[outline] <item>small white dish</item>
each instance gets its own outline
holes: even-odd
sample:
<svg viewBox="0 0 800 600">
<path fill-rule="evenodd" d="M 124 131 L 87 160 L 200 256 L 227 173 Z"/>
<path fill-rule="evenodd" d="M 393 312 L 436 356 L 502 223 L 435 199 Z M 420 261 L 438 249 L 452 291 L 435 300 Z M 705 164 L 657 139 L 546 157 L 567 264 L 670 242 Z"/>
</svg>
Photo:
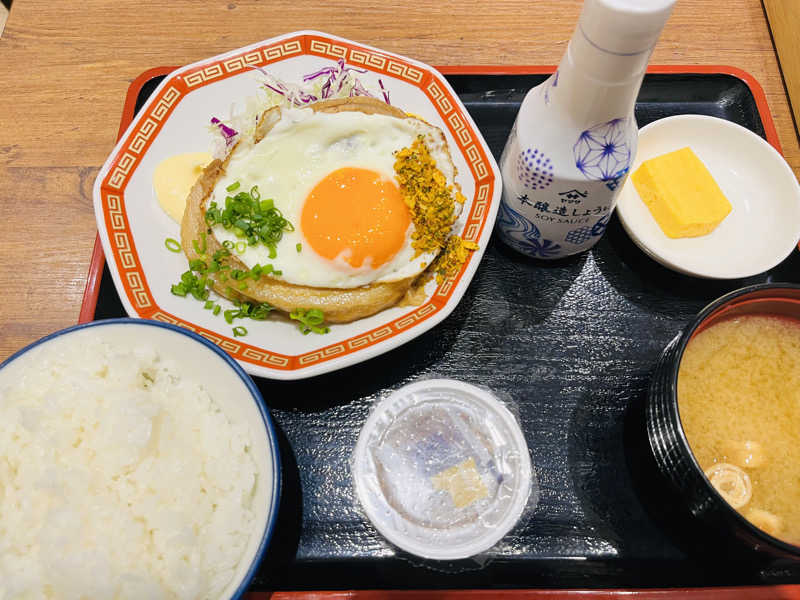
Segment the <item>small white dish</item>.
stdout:
<svg viewBox="0 0 800 600">
<path fill-rule="evenodd" d="M 477 555 L 494 546 L 518 521 L 526 508 L 532 511 L 538 501 L 538 492 L 524 435 L 512 413 L 489 391 L 460 381 L 445 379 L 418 380 L 397 390 L 378 404 L 362 428 L 353 456 L 352 473 L 357 496 L 370 521 L 387 540 L 411 554 L 435 560 L 457 560 Z"/>
<path fill-rule="evenodd" d="M 629 176 L 621 192 L 616 209 L 623 227 L 635 243 L 654 260 L 675 271 L 697 277 L 715 279 L 737 279 L 759 274 L 777 265 L 793 251 L 800 239 L 800 186 L 792 170 L 777 150 L 755 133 L 727 120 L 701 115 L 679 115 L 658 120 L 642 128 L 639 133 L 638 151 L 630 172 L 634 172 L 645 160 L 689 146 L 706 166 L 732 205 L 732 211 L 715 230 L 705 236 L 673 239 L 665 235 L 640 197 Z"/>
</svg>

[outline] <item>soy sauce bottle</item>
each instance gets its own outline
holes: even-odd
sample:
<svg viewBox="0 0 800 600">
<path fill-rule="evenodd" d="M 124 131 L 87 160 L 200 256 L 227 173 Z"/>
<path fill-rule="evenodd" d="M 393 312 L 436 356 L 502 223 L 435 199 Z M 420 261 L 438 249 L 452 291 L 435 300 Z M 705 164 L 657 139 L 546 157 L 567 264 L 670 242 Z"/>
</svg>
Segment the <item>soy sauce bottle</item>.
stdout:
<svg viewBox="0 0 800 600">
<path fill-rule="evenodd" d="M 500 160 L 504 188 L 496 226 L 502 240 L 517 251 L 536 258 L 555 259 L 575 254 L 591 248 L 604 233 L 616 203 L 616 199 L 636 154 L 638 130 L 634 115 L 634 106 L 652 51 L 676 0 L 585 0 L 578 24 L 556 72 L 543 83 L 528 92 L 522 104 Z"/>
</svg>

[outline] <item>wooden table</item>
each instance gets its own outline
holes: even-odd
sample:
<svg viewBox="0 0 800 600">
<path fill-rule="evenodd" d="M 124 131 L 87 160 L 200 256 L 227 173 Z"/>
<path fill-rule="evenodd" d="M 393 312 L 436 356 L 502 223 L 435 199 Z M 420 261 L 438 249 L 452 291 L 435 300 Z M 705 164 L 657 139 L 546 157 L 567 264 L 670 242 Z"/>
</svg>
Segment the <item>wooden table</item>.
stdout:
<svg viewBox="0 0 800 600">
<path fill-rule="evenodd" d="M 300 29 L 319 29 L 439 65 L 556 65 L 565 49 L 581 7 L 581 0 L 393 1 L 228 0 L 199 2 L 195 0 L 50 2 L 45 0 L 15 0 L 0 45 L 0 236 L 3 251 L 0 255 L 0 360 L 46 333 L 76 323 L 95 235 L 91 190 L 96 173 L 114 144 L 126 89 L 135 77 L 152 66 L 184 64 L 272 36 Z M 785 155 L 795 172 L 800 174 L 800 150 L 761 0 L 680 0 L 653 55 L 652 64 L 729 64 L 750 72 L 764 87 Z"/>
</svg>

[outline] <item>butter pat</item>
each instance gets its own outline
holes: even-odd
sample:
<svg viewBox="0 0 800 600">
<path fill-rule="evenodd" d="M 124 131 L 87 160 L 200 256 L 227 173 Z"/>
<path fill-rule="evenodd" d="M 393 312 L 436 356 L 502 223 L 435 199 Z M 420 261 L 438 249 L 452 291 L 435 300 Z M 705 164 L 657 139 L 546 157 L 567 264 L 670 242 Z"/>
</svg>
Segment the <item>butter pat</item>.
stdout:
<svg viewBox="0 0 800 600">
<path fill-rule="evenodd" d="M 488 491 L 478 471 L 473 457 L 443 471 L 431 478 L 434 489 L 448 491 L 456 508 L 463 508 L 488 495 Z"/>
<path fill-rule="evenodd" d="M 671 238 L 694 237 L 705 235 L 713 231 L 732 210 L 731 205 L 705 166 L 689 147 L 681 149 L 646 160 L 631 176 L 638 193 L 664 233 Z"/>
</svg>

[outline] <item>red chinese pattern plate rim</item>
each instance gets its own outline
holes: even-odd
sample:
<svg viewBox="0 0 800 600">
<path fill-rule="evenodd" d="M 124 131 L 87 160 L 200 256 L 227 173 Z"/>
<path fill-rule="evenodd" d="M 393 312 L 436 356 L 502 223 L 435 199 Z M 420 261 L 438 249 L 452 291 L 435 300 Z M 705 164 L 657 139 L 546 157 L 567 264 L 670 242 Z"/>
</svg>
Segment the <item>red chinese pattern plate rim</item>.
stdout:
<svg viewBox="0 0 800 600">
<path fill-rule="evenodd" d="M 131 122 L 98 175 L 94 188 L 94 204 L 104 251 L 110 259 L 109 267 L 122 303 L 128 315 L 163 321 L 187 328 L 220 346 L 241 363 L 251 374 L 280 379 L 294 379 L 312 376 L 360 362 L 392 349 L 427 331 L 449 315 L 461 299 L 476 269 L 489 238 L 499 202 L 500 180 L 496 163 L 475 124 L 447 82 L 432 68 L 413 60 L 319 32 L 303 31 L 281 36 L 183 67 L 170 73 Z M 326 344 L 322 341 L 297 354 L 289 354 L 258 346 L 197 324 L 164 309 L 157 303 L 137 250 L 136 239 L 126 207 L 126 188 L 159 133 L 182 99 L 192 91 L 246 72 L 254 66 L 262 67 L 304 55 L 344 61 L 368 69 L 373 73 L 412 85 L 423 93 L 429 108 L 433 108 L 449 133 L 469 171 L 463 175 L 474 185 L 474 193 L 469 199 L 461 237 L 478 244 L 480 249 L 471 254 L 459 272 L 441 282 L 423 304 L 413 307 L 389 321 L 375 321 L 369 330 L 355 328 L 346 339 Z"/>
</svg>

